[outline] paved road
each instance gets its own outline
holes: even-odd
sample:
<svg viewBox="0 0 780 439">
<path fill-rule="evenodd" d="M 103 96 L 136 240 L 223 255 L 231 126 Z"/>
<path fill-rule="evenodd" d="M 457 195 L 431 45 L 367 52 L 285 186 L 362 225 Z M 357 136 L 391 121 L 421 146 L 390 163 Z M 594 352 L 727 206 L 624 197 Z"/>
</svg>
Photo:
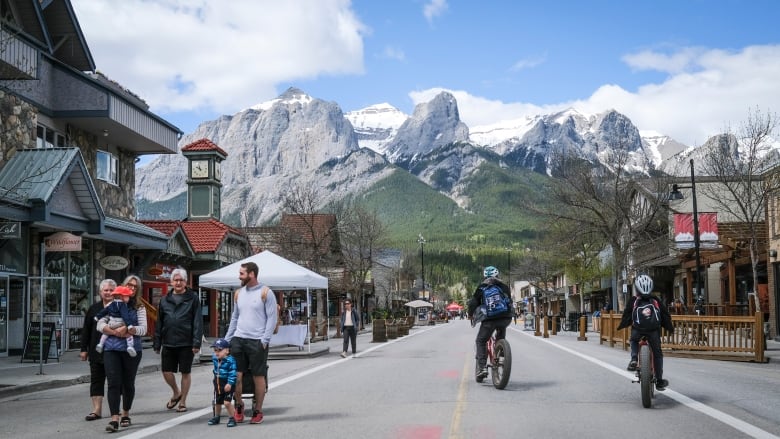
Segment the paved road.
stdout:
<svg viewBox="0 0 780 439">
<path fill-rule="evenodd" d="M 243 424 L 227 431 L 225 425 L 210 427 L 205 424 L 211 413 L 210 367 L 198 367 L 193 374 L 194 388 L 189 399 L 190 412 L 178 415 L 163 408 L 170 394 L 158 373 L 143 374 L 138 377 L 138 394 L 132 415 L 134 425 L 114 435 L 129 438 L 204 438 L 229 433 L 231 437 L 337 438 L 348 437 L 425 439 L 434 438 L 516 438 L 520 437 L 601 438 L 652 437 L 662 431 L 676 438 L 699 438 L 780 437 L 780 363 L 758 364 L 667 358 L 666 367 L 670 388 L 655 398 L 653 409 L 642 409 L 638 384 L 631 384 L 631 375 L 624 370 L 628 354 L 620 349 L 599 345 L 596 341 L 578 342 L 573 332 L 546 339 L 513 328 L 508 335 L 514 354 L 512 380 L 503 392 L 473 381 L 473 339 L 476 333 L 466 321 L 456 320 L 448 324 L 414 330 L 411 335 L 389 343 L 370 344 L 364 335 L 359 342 L 360 352 L 356 358 L 341 359 L 337 349 L 322 357 L 271 362 L 271 388 L 265 406 L 266 421 L 260 425 Z M 59 438 L 81 438 L 102 435 L 107 421 L 83 422 L 88 407 L 87 384 L 20 395 L 0 402 L 0 427 L 3 437 L 38 438 L 54 434 Z"/>
</svg>

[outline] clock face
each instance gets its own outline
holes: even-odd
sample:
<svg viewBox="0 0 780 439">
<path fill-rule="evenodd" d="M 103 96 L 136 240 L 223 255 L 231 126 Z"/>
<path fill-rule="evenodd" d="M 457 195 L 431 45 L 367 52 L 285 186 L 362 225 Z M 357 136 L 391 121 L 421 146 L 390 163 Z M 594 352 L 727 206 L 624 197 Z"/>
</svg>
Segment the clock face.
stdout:
<svg viewBox="0 0 780 439">
<path fill-rule="evenodd" d="M 208 160 L 193 160 L 191 163 L 191 178 L 207 178 L 209 173 L 208 166 Z"/>
</svg>

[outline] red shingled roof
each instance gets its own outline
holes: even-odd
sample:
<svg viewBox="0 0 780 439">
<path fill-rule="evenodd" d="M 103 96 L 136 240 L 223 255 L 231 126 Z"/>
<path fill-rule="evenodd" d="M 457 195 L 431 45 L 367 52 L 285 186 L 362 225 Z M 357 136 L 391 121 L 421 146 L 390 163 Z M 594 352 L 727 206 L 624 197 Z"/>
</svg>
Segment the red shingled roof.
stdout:
<svg viewBox="0 0 780 439">
<path fill-rule="evenodd" d="M 173 235 L 175 231 L 180 227 L 181 221 L 179 220 L 139 220 L 138 222 L 165 234 L 169 237 Z"/>
<path fill-rule="evenodd" d="M 181 148 L 182 153 L 183 152 L 214 151 L 219 153 L 226 157 L 228 154 L 221 148 L 208 139 L 202 138 L 191 143 Z"/>
<path fill-rule="evenodd" d="M 196 221 L 187 220 L 180 224 L 191 246 L 196 253 L 211 253 L 215 252 L 223 241 L 228 233 L 233 233 L 239 235 L 244 235 L 240 231 L 214 219 L 208 219 L 210 220 Z"/>
</svg>

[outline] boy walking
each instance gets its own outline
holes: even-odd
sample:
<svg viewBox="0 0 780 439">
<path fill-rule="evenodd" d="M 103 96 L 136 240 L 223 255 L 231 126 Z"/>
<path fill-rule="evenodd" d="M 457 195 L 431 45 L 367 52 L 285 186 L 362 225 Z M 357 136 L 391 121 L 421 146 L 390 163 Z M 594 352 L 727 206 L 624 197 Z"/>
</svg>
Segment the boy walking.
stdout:
<svg viewBox="0 0 780 439">
<path fill-rule="evenodd" d="M 220 417 L 223 403 L 229 415 L 227 427 L 234 427 L 237 425 L 234 417 L 235 411 L 232 402 L 236 380 L 237 372 L 235 360 L 230 354 L 230 344 L 225 339 L 221 338 L 216 340 L 212 346 L 213 351 L 212 360 L 214 368 L 213 370 L 214 402 L 214 416 L 208 421 L 208 425 L 215 425 L 220 423 Z"/>
</svg>

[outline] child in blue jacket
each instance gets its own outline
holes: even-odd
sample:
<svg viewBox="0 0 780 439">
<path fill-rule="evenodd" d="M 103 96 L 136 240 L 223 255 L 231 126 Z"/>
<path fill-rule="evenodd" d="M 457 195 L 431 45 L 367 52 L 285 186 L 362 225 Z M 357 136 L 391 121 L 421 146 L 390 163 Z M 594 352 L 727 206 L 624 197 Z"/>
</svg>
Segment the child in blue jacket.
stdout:
<svg viewBox="0 0 780 439">
<path fill-rule="evenodd" d="M 222 338 L 216 340 L 212 346 L 214 352 L 212 356 L 213 367 L 214 405 L 214 416 L 208 421 L 208 425 L 215 425 L 220 423 L 220 417 L 223 403 L 229 415 L 227 427 L 236 427 L 236 422 L 234 417 L 235 413 L 235 409 L 232 403 L 237 376 L 237 369 L 235 360 L 230 354 L 230 343 L 226 340 Z"/>
</svg>

